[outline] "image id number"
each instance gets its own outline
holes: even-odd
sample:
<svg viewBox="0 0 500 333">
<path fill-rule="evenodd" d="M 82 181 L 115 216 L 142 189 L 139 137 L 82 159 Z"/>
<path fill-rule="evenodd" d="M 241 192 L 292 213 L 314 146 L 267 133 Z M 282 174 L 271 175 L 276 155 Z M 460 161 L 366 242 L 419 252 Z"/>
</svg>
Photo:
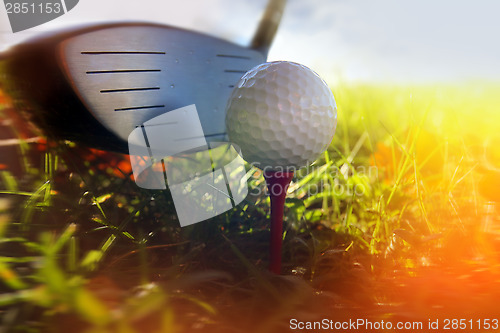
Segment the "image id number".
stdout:
<svg viewBox="0 0 500 333">
<path fill-rule="evenodd" d="M 467 329 L 476 330 L 497 330 L 499 327 L 499 319 L 479 319 L 475 320 L 469 319 L 471 320 L 461 319 L 444 319 L 443 325 L 443 330 L 463 330 Z"/>
<path fill-rule="evenodd" d="M 34 3 L 6 2 L 5 5 L 8 14 L 30 14 L 28 13 L 37 14 L 58 14 L 62 12 L 62 8 L 61 3 L 54 2 L 54 3 L 47 2 L 47 3 L 34 4 Z"/>
</svg>

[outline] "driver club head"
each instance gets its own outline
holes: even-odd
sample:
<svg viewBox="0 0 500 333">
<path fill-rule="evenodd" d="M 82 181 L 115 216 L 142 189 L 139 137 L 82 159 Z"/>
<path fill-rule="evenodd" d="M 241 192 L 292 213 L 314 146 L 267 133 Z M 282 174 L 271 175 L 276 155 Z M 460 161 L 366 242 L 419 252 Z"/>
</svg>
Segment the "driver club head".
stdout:
<svg viewBox="0 0 500 333">
<path fill-rule="evenodd" d="M 118 23 L 89 26 L 55 33 L 20 44 L 3 55 L 4 84 L 12 96 L 49 137 L 74 141 L 96 148 L 126 153 L 128 149 L 127 138 L 132 131 L 148 120 L 175 109 L 194 104 L 197 108 L 202 128 L 208 142 L 225 140 L 225 104 L 235 84 L 246 71 L 266 61 L 268 50 L 277 28 L 285 4 L 285 0 L 271 0 L 250 49 L 242 46 L 200 33 L 164 25 L 144 23 Z M 272 17 L 271 22 L 265 18 Z"/>
</svg>

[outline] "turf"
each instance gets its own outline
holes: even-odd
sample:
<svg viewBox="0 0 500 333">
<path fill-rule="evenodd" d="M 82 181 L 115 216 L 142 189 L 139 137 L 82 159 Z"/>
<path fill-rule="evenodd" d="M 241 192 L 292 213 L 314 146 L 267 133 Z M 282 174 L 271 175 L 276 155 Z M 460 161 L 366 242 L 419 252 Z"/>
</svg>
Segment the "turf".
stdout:
<svg viewBox="0 0 500 333">
<path fill-rule="evenodd" d="M 256 332 L 289 332 L 295 325 L 319 325 L 325 318 L 330 325 L 351 321 L 405 323 L 415 331 L 432 331 L 428 326 L 437 320 L 438 328 L 474 332 L 498 329 L 497 301 L 500 295 L 500 241 L 499 224 L 500 178 L 498 85 L 478 82 L 466 84 L 406 87 L 340 84 L 333 91 L 338 104 L 339 120 L 335 137 L 327 152 L 310 167 L 297 173 L 289 189 L 285 213 L 283 275 L 268 274 L 269 200 L 260 170 L 248 168 L 250 196 L 235 209 L 206 222 L 180 229 L 169 191 L 142 191 L 134 182 L 127 156 L 86 148 L 71 142 L 56 142 L 44 137 L 20 115 L 24 111 L 17 101 L 0 91 L 1 130 L 0 165 L 0 310 L 2 326 L 9 332 Z M 361 326 L 356 331 L 372 331 L 370 326 Z"/>
</svg>

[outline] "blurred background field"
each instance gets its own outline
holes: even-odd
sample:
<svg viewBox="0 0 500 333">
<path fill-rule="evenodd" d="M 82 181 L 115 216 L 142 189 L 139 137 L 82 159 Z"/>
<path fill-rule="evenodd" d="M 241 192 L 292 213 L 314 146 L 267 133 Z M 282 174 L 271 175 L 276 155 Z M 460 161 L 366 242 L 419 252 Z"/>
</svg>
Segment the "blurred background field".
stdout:
<svg viewBox="0 0 500 333">
<path fill-rule="evenodd" d="M 50 141 L 24 118 L 23 109 L 5 90 L 0 90 L 0 309 L 2 330 L 12 332 L 287 332 L 290 320 L 345 320 L 357 318 L 411 322 L 437 318 L 498 319 L 497 301 L 500 295 L 500 238 L 499 221 L 500 182 L 499 85 L 482 81 L 465 84 L 405 85 L 337 83 L 333 90 L 340 111 L 337 132 L 328 151 L 313 166 L 297 174 L 289 190 L 286 212 L 283 276 L 273 276 L 267 272 L 269 203 L 261 173 L 249 168 L 251 195 L 238 208 L 211 220 L 181 229 L 178 224 L 169 191 L 145 191 L 135 185 L 127 156 L 81 147 L 74 143 Z"/>
</svg>

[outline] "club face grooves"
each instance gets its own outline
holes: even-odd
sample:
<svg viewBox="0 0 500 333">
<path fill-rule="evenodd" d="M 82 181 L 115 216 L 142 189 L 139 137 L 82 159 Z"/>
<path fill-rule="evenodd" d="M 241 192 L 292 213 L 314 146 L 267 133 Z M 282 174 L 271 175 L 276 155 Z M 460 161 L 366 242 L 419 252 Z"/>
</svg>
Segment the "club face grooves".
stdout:
<svg viewBox="0 0 500 333">
<path fill-rule="evenodd" d="M 159 69 L 121 69 L 117 70 L 110 70 L 92 71 L 88 71 L 85 73 L 89 75 L 102 74 L 123 74 L 144 73 L 159 73 L 163 70 Z"/>
<path fill-rule="evenodd" d="M 141 110 L 154 109 L 165 108 L 165 105 L 157 105 L 153 106 L 147 106 L 133 107 L 117 109 L 113 110 L 118 112 L 123 111 L 136 111 Z"/>
<path fill-rule="evenodd" d="M 220 139 L 225 136 L 225 107 L 232 88 L 245 72 L 266 60 L 261 53 L 212 37 L 192 32 L 164 27 L 135 27 L 121 26 L 97 31 L 75 37 L 62 43 L 60 52 L 66 60 L 64 70 L 75 90 L 94 117 L 113 133 L 125 141 L 132 131 L 146 121 L 169 111 L 192 104 L 196 105 L 204 133 L 209 138 Z"/>
<path fill-rule="evenodd" d="M 218 57 L 225 58 L 244 59 L 247 60 L 251 60 L 251 57 L 238 55 L 219 54 L 215 55 Z"/>
<path fill-rule="evenodd" d="M 99 91 L 103 94 L 110 93 L 116 93 L 133 92 L 150 91 L 159 90 L 162 88 L 158 87 L 150 87 L 148 88 L 132 88 L 114 89 L 103 90 Z"/>
<path fill-rule="evenodd" d="M 81 54 L 84 55 L 165 55 L 166 53 L 167 52 L 146 51 L 82 51 Z"/>
</svg>

